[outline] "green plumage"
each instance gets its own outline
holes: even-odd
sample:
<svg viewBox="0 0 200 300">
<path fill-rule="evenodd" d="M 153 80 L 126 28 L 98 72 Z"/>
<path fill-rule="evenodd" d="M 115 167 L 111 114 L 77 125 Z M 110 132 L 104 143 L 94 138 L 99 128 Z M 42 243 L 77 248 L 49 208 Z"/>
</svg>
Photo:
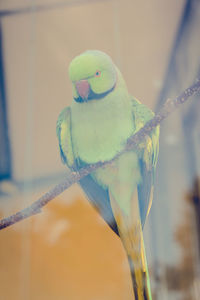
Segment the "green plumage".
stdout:
<svg viewBox="0 0 200 300">
<path fill-rule="evenodd" d="M 129 95 L 126 85 L 120 72 L 113 63 L 109 56 L 99 51 L 87 51 L 74 59 L 70 64 L 69 73 L 73 88 L 73 100 L 71 106 L 64 109 L 59 116 L 57 124 L 57 132 L 62 160 L 72 169 L 77 168 L 93 163 L 111 160 L 117 153 L 123 149 L 128 138 L 140 129 L 149 120 L 155 115 L 151 110 Z M 143 227 L 149 209 L 154 181 L 154 175 L 158 154 L 159 126 L 140 144 L 139 150 L 132 150 L 123 154 L 116 160 L 111 165 L 98 169 L 90 175 L 90 184 L 82 184 L 84 189 L 96 206 L 101 206 L 100 202 L 95 201 L 95 193 L 92 193 L 93 185 L 99 186 L 99 191 L 102 190 L 105 199 L 102 199 L 102 203 L 108 202 L 108 207 L 102 212 L 103 218 L 106 210 L 112 210 L 123 242 L 129 256 L 133 257 L 130 249 L 125 238 L 126 234 L 117 221 L 118 216 L 130 219 L 129 227 L 133 227 L 140 223 Z M 86 80 L 89 87 L 85 98 L 78 95 L 84 92 L 84 84 Z M 77 87 L 77 81 L 81 86 L 81 93 Z"/>
</svg>

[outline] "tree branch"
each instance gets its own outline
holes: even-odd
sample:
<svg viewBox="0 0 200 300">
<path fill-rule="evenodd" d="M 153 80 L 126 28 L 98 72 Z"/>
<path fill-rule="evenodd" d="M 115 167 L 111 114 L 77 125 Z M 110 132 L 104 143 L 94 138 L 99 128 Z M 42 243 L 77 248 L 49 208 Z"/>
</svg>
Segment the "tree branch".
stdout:
<svg viewBox="0 0 200 300">
<path fill-rule="evenodd" d="M 68 188 L 73 184 L 77 182 L 82 178 L 86 176 L 90 173 L 101 167 L 111 164 L 114 160 L 122 154 L 129 150 L 137 147 L 137 146 L 144 138 L 147 135 L 158 125 L 170 114 L 180 105 L 187 101 L 187 99 L 197 92 L 200 88 L 200 78 L 195 83 L 188 88 L 181 94 L 173 100 L 168 99 L 165 104 L 159 112 L 149 121 L 145 125 L 145 126 L 127 140 L 127 143 L 124 149 L 115 156 L 112 160 L 105 162 L 99 162 L 95 164 L 90 165 L 81 169 L 77 172 L 71 172 L 64 182 L 58 184 L 54 187 L 48 192 L 43 195 L 36 201 L 26 208 L 4 219 L 0 220 L 0 230 L 10 226 L 20 221 L 36 214 L 40 212 L 42 207 L 43 207 L 49 202 Z"/>
</svg>

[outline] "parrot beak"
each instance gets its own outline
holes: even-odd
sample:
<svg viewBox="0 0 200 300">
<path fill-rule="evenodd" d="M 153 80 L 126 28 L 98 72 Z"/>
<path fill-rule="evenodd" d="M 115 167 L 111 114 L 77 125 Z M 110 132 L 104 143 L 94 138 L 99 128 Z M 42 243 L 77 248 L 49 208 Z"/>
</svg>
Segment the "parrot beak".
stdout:
<svg viewBox="0 0 200 300">
<path fill-rule="evenodd" d="M 87 99 L 89 94 L 90 88 L 90 86 L 87 80 L 79 80 L 81 81 L 77 81 L 75 84 L 77 91 L 81 98 L 86 99 Z"/>
</svg>

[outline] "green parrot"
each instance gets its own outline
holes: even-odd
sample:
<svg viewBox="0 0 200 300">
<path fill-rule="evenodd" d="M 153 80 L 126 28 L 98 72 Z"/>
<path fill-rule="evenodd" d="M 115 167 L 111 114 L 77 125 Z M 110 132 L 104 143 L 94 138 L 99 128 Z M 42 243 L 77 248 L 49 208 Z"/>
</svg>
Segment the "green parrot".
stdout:
<svg viewBox="0 0 200 300">
<path fill-rule="evenodd" d="M 90 164 L 112 160 L 125 146 L 128 138 L 139 130 L 148 121 L 153 118 L 154 114 L 151 110 L 130 95 L 120 72 L 109 56 L 101 51 L 89 50 L 74 58 L 69 67 L 69 76 L 72 83 L 73 97 L 71 105 L 63 109 L 59 116 L 56 129 L 62 160 L 71 170 L 76 171 Z M 151 205 L 154 181 L 154 175 L 158 156 L 159 142 L 159 127 L 156 127 L 137 148 L 124 153 L 111 163 L 94 171 L 79 182 L 89 200 L 116 234 L 120 237 L 128 257 L 135 299 L 140 300 L 152 299 L 151 295 L 147 265 L 146 261 L 142 230 Z"/>
</svg>

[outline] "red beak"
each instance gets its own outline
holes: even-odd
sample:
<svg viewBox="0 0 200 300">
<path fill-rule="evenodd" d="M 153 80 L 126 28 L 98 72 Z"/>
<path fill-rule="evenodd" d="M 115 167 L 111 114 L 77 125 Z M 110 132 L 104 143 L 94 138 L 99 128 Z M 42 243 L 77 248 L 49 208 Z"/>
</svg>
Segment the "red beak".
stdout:
<svg viewBox="0 0 200 300">
<path fill-rule="evenodd" d="M 90 86 L 87 80 L 81 80 L 77 82 L 76 82 L 75 86 L 76 86 L 77 91 L 80 96 L 80 97 L 85 99 L 87 98 L 89 94 Z"/>
</svg>

